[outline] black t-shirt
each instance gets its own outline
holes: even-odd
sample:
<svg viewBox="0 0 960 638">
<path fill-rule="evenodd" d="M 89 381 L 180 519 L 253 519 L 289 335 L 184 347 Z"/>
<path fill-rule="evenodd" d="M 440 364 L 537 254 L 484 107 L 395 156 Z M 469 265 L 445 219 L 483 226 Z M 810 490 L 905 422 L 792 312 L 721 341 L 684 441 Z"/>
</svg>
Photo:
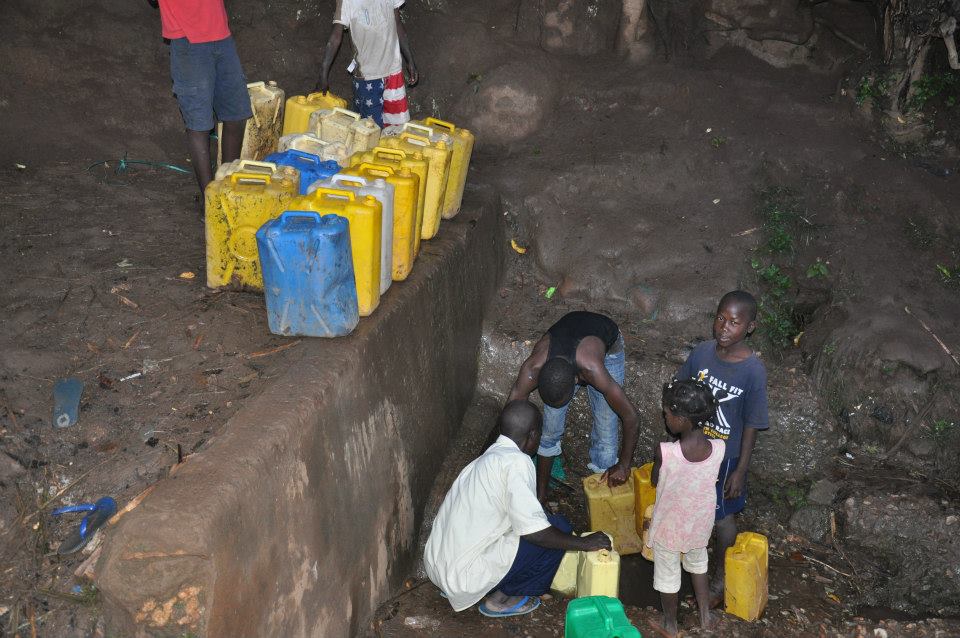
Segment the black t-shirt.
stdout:
<svg viewBox="0 0 960 638">
<path fill-rule="evenodd" d="M 575 311 L 565 315 L 547 330 L 550 337 L 550 342 L 547 360 L 560 356 L 576 366 L 576 350 L 581 340 L 586 337 L 593 336 L 600 338 L 604 343 L 608 352 L 617 342 L 620 332 L 616 323 L 610 318 L 600 314 L 587 311 Z"/>
</svg>

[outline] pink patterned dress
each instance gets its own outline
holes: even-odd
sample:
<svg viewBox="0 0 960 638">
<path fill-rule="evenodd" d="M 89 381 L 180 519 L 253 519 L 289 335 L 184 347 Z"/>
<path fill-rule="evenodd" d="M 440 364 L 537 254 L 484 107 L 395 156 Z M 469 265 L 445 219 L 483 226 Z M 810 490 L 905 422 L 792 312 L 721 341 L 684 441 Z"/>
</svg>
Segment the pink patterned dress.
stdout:
<svg viewBox="0 0 960 638">
<path fill-rule="evenodd" d="M 698 462 L 688 461 L 683 455 L 679 442 L 665 442 L 660 444 L 662 462 L 659 473 L 655 505 L 648 537 L 648 545 L 656 544 L 670 551 L 685 552 L 707 546 L 714 523 L 716 504 L 716 484 L 720 465 L 724 458 L 725 444 L 723 440 L 711 439 L 712 452 L 705 460 Z"/>
</svg>

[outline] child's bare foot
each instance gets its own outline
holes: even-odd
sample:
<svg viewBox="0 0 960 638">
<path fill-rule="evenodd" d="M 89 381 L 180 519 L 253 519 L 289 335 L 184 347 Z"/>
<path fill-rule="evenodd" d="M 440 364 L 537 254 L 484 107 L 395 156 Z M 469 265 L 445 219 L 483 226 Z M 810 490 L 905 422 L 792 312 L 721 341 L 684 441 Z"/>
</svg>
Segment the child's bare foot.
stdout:
<svg viewBox="0 0 960 638">
<path fill-rule="evenodd" d="M 661 620 L 660 624 L 651 621 L 650 624 L 652 628 L 656 633 L 665 638 L 677 638 L 679 635 L 678 625 L 676 619 L 667 619 L 665 615 Z"/>
<path fill-rule="evenodd" d="M 701 610 L 700 615 L 700 620 L 701 628 L 705 630 L 712 630 L 716 628 L 719 619 L 709 610 Z"/>
</svg>

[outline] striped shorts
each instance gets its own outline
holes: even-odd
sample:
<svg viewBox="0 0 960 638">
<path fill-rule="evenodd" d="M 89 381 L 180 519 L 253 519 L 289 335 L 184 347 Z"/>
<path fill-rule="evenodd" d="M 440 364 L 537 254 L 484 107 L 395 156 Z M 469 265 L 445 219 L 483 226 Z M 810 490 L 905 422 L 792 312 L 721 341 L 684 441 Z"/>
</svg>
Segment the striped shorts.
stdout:
<svg viewBox="0 0 960 638">
<path fill-rule="evenodd" d="M 410 120 L 404 77 L 402 71 L 385 78 L 372 80 L 368 80 L 356 78 L 353 80 L 354 98 L 353 105 L 356 112 L 360 113 L 361 117 L 372 117 L 379 126 L 400 125 Z"/>
</svg>

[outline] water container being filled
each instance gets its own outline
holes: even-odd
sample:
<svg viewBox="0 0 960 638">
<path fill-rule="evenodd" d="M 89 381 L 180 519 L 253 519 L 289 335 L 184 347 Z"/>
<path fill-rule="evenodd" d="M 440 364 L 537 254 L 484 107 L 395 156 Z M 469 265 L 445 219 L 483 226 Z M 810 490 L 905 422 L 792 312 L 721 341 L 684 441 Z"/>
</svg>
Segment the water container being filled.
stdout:
<svg viewBox="0 0 960 638">
<path fill-rule="evenodd" d="M 603 531 L 612 536 L 614 549 L 625 555 L 641 552 L 642 544 L 636 528 L 634 485 L 634 479 L 632 472 L 627 482 L 611 489 L 605 481 L 601 481 L 601 473 L 586 477 L 583 481 L 584 490 L 587 501 L 591 531 Z"/>
<path fill-rule="evenodd" d="M 583 551 L 571 550 L 565 552 L 558 569 L 550 585 L 550 590 L 559 596 L 575 597 L 577 590 L 577 581 L 579 565 Z"/>
<path fill-rule="evenodd" d="M 359 322 L 358 305 L 351 250 L 348 221 L 342 217 L 302 211 L 286 211 L 277 218 L 266 223 L 257 231 L 256 236 L 264 281 L 264 288 L 269 328 L 275 334 L 289 336 L 335 337 L 349 334 Z"/>
<path fill-rule="evenodd" d="M 265 82 L 261 81 L 247 84 L 253 116 L 246 121 L 243 142 L 241 148 L 240 159 L 260 160 L 276 150 L 281 131 L 283 119 L 284 91 L 273 81 Z M 217 165 L 221 165 L 222 151 L 221 147 L 222 133 L 222 123 L 217 123 L 218 148 Z"/>
<path fill-rule="evenodd" d="M 593 596 L 576 599 L 570 602 L 567 607 L 564 631 L 564 638 L 641 638 L 641 633 L 631 624 L 626 616 L 622 603 L 616 597 L 604 596 Z"/>
<path fill-rule="evenodd" d="M 280 137 L 278 144 L 278 152 L 293 149 L 316 155 L 323 161 L 335 161 L 341 166 L 349 165 L 349 155 L 345 146 L 341 143 L 323 141 L 318 137 L 309 133 L 296 133 Z"/>
<path fill-rule="evenodd" d="M 653 463 L 648 463 L 631 471 L 634 484 L 635 510 L 635 523 L 637 532 L 643 541 L 642 531 L 649 527 L 650 519 L 645 517 L 648 509 L 656 502 L 656 488 L 652 483 L 652 477 Z M 652 561 L 652 548 L 648 548 L 644 542 L 641 552 L 645 558 Z"/>
<path fill-rule="evenodd" d="M 300 175 L 298 190 L 300 195 L 306 194 L 310 186 L 313 182 L 327 178 L 337 173 L 341 168 L 338 163 L 331 161 L 321 161 L 318 156 L 293 149 L 289 149 L 281 153 L 274 153 L 266 157 L 266 161 L 275 163 L 279 165 L 292 167 L 297 169 Z"/>
<path fill-rule="evenodd" d="M 374 196 L 358 196 L 353 190 L 345 189 L 317 188 L 309 194 L 295 198 L 290 204 L 289 209 L 314 211 L 323 214 L 334 214 L 345 218 L 349 221 L 350 236 L 359 311 L 361 317 L 370 315 L 378 307 L 380 299 L 380 263 L 382 228 L 382 205 Z"/>
<path fill-rule="evenodd" d="M 757 620 L 762 614 L 768 601 L 768 542 L 766 537 L 760 534 L 751 532 L 742 532 L 737 535 L 734 545 L 726 550 L 725 561 L 725 578 L 724 591 L 726 612 L 748 621 Z"/>
<path fill-rule="evenodd" d="M 293 133 L 304 133 L 309 131 L 309 117 L 315 110 L 330 109 L 336 107 L 344 108 L 348 105 L 346 100 L 330 92 L 325 93 L 315 92 L 306 96 L 302 95 L 293 96 L 286 100 L 282 131 L 283 136 Z"/>
<path fill-rule="evenodd" d="M 351 190 L 359 197 L 370 195 L 374 197 L 381 203 L 382 209 L 380 272 L 380 295 L 384 294 L 392 283 L 393 243 L 394 221 L 394 186 L 382 178 L 375 178 L 369 179 L 363 176 L 349 175 L 339 173 L 326 179 L 314 182 L 308 189 L 308 193 L 312 192 L 318 188 L 341 189 Z"/>
<path fill-rule="evenodd" d="M 620 554 L 614 550 L 598 550 L 590 552 L 583 552 L 579 562 L 577 584 L 577 597 L 604 595 L 616 598 L 619 594 Z"/>
</svg>

